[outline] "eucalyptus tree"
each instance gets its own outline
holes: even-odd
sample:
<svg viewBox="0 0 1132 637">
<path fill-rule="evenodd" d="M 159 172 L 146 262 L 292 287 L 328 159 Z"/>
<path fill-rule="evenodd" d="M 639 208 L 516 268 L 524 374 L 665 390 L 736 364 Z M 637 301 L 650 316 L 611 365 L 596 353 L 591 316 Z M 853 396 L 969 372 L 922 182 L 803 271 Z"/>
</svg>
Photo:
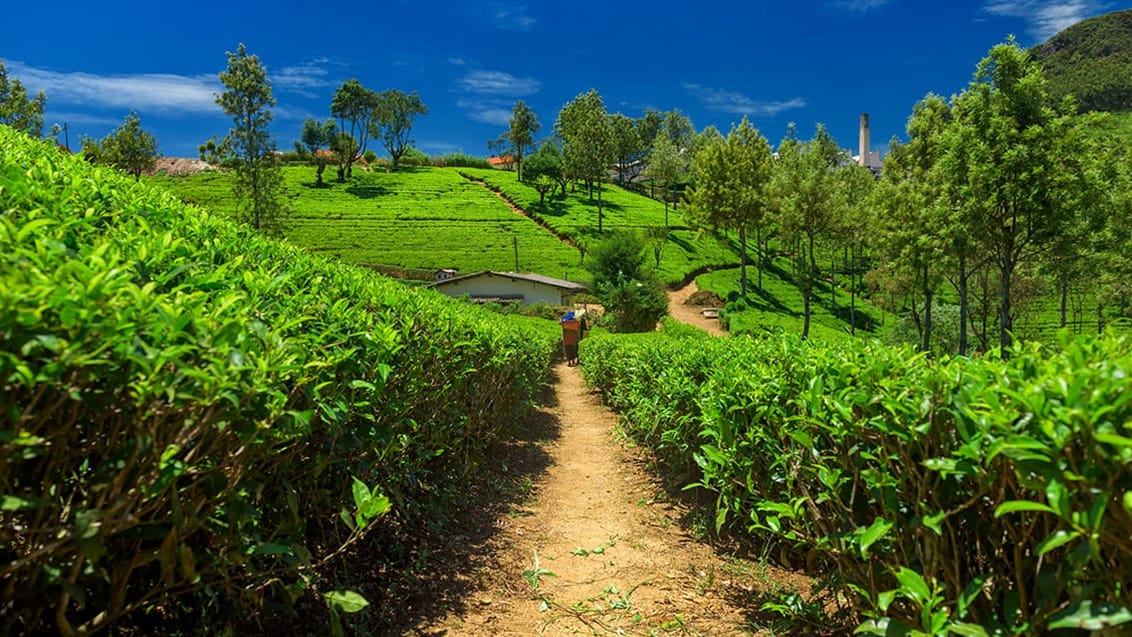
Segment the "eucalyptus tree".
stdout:
<svg viewBox="0 0 1132 637">
<path fill-rule="evenodd" d="M 416 117 L 429 114 L 429 109 L 421 100 L 417 92 L 406 93 L 396 89 L 389 89 L 378 94 L 374 113 L 369 125 L 369 133 L 379 140 L 392 159 L 392 169 L 396 169 L 401 158 L 412 145 L 411 133 Z"/>
<path fill-rule="evenodd" d="M 1066 143 L 1074 107 L 1070 101 L 1054 107 L 1040 66 L 1012 40 L 994 47 L 979 64 L 971 84 L 954 100 L 954 121 L 943 138 L 950 156 L 943 160 L 946 175 L 966 210 L 966 231 L 977 238 L 999 273 L 999 342 L 1002 357 L 1009 357 L 1014 321 L 1011 294 L 1012 279 L 1021 265 L 1031 264 L 1065 226 L 1064 208 L 1058 203 L 1066 195 L 1076 156 Z"/>
<path fill-rule="evenodd" d="M 914 294 L 912 312 L 920 338 L 919 347 L 923 352 L 931 351 L 933 325 L 932 316 L 933 302 L 944 277 L 949 234 L 960 220 L 951 215 L 952 210 L 946 198 L 938 164 L 943 151 L 941 139 L 951 121 L 950 105 L 940 96 L 929 95 L 915 105 L 907 126 L 908 143 L 891 145 L 878 188 L 876 230 L 873 241 L 893 268 L 892 273 L 906 272 L 923 304 L 921 313 L 917 308 Z M 962 314 L 961 323 L 967 318 Z"/>
<path fill-rule="evenodd" d="M 5 125 L 34 137 L 40 137 L 44 124 L 44 111 L 46 99 L 44 94 L 41 90 L 35 97 L 30 97 L 27 90 L 19 79 L 10 77 L 4 64 L 0 60 L 0 125 Z"/>
<path fill-rule="evenodd" d="M 331 102 L 331 113 L 338 121 L 338 131 L 331 146 L 338 156 L 338 164 L 337 173 L 338 181 L 343 182 L 352 176 L 352 165 L 366 150 L 377 112 L 379 97 L 376 93 L 366 88 L 355 78 L 346 81 L 336 89 Z"/>
<path fill-rule="evenodd" d="M 796 271 L 803 291 L 804 315 L 802 338 L 808 338 L 812 312 L 813 288 L 818 275 L 818 269 L 815 251 L 820 240 L 825 238 L 834 226 L 839 203 L 837 192 L 837 171 L 844 154 L 820 123 L 814 138 L 806 143 L 797 140 L 792 124 L 788 135 L 778 147 L 778 159 L 775 165 L 773 187 L 779 227 L 787 239 L 792 241 L 797 245 Z"/>
<path fill-rule="evenodd" d="M 620 113 L 614 113 L 609 120 L 609 127 L 613 157 L 620 182 L 624 185 L 626 175 L 632 168 L 635 161 L 639 159 L 641 141 L 634 120 Z"/>
<path fill-rule="evenodd" d="M 266 71 L 256 55 L 248 55 L 245 45 L 241 43 L 235 53 L 227 52 L 228 66 L 218 77 L 227 90 L 216 97 L 216 101 L 233 120 L 233 127 L 228 134 L 225 144 L 231 150 L 234 161 L 234 191 L 238 214 L 256 228 L 274 232 L 279 230 L 284 211 L 282 173 L 275 154 L 276 146 L 270 135 L 269 125 L 273 118 L 272 108 L 276 103 Z"/>
<path fill-rule="evenodd" d="M 758 239 L 772 204 L 771 182 L 773 169 L 773 159 L 770 144 L 744 116 L 740 124 L 732 128 L 726 138 L 717 137 L 709 140 L 698 149 L 693 159 L 693 170 L 697 177 L 696 186 L 691 196 L 691 213 L 701 224 L 720 229 L 738 230 L 740 250 L 740 289 L 743 296 L 747 295 L 747 230 L 755 229 Z M 762 290 L 762 268 L 758 267 L 758 288 Z"/>
<path fill-rule="evenodd" d="M 662 188 L 662 196 L 665 206 L 665 226 L 669 226 L 669 204 L 672 192 L 672 187 L 676 184 L 689 172 L 689 153 L 676 147 L 667 135 L 657 135 L 649 154 L 649 164 L 647 172 L 653 182 L 661 184 Z"/>
<path fill-rule="evenodd" d="M 316 187 L 324 186 L 323 175 L 326 164 L 326 157 L 319 151 L 330 146 L 333 142 L 337 133 L 337 126 L 333 120 L 329 119 L 322 123 L 312 117 L 308 116 L 302 126 L 300 136 L 301 145 L 299 147 L 310 154 L 316 166 Z"/>
<path fill-rule="evenodd" d="M 555 125 L 556 132 L 563 141 L 564 164 L 566 172 L 574 178 L 580 178 L 586 181 L 590 188 L 590 196 L 592 201 L 594 181 L 597 187 L 598 232 L 603 232 L 602 183 L 613 154 L 612 142 L 606 110 L 602 99 L 594 88 L 587 92 L 580 94 L 562 107 Z"/>
<path fill-rule="evenodd" d="M 856 326 L 856 299 L 860 274 L 859 265 L 862 260 L 862 254 L 874 231 L 871 213 L 874 202 L 873 193 L 875 189 L 876 180 L 870 169 L 855 164 L 851 164 L 839 170 L 839 191 L 842 209 L 839 218 L 837 240 L 844 248 L 846 255 L 845 263 L 849 279 L 848 287 L 850 292 L 850 333 L 855 336 Z M 765 253 L 765 236 L 764 243 L 760 250 L 760 254 Z"/>
<path fill-rule="evenodd" d="M 526 149 L 535 149 L 535 137 L 541 126 L 534 111 L 522 100 L 518 100 L 512 110 L 512 114 L 509 120 L 509 129 L 503 136 L 508 143 L 517 168 L 517 178 L 523 181 L 522 164 Z"/>
</svg>

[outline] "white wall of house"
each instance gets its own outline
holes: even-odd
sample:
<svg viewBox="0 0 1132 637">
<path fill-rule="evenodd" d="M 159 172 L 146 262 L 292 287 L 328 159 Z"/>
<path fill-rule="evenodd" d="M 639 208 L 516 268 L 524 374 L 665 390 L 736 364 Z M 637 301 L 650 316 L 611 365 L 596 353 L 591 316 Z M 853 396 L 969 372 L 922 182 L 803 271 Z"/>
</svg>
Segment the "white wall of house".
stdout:
<svg viewBox="0 0 1132 637">
<path fill-rule="evenodd" d="M 487 297 L 521 295 L 523 305 L 542 303 L 553 305 L 572 305 L 572 292 L 537 282 L 511 279 L 506 277 L 485 275 L 466 279 L 449 282 L 436 286 L 436 290 L 449 296 L 456 297 L 467 295 L 474 297 Z"/>
</svg>

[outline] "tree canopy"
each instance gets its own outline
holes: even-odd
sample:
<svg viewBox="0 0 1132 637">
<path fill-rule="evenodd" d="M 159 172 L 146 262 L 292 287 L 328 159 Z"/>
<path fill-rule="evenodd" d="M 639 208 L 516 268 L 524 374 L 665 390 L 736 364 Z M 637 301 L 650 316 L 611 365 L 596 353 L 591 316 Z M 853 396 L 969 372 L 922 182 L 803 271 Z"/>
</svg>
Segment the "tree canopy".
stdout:
<svg viewBox="0 0 1132 637">
<path fill-rule="evenodd" d="M 416 118 L 429 113 L 428 108 L 421 100 L 416 90 L 408 94 L 396 89 L 389 89 L 378 94 L 373 117 L 369 126 L 370 134 L 379 139 L 391 158 L 393 168 L 396 169 L 401 158 L 412 145 L 410 134 Z"/>
<path fill-rule="evenodd" d="M 0 61 L 0 123 L 35 137 L 41 136 L 44 123 L 44 111 L 46 98 L 42 90 L 34 97 L 30 97 L 27 90 L 19 79 L 10 77 L 4 64 Z"/>
<path fill-rule="evenodd" d="M 100 141 L 89 138 L 82 139 L 82 154 L 95 163 L 110 165 L 133 175 L 137 181 L 143 171 L 152 169 L 155 165 L 158 152 L 156 140 L 152 134 L 142 130 L 140 119 L 135 110 L 131 111 L 125 118 L 124 123 Z"/>
</svg>

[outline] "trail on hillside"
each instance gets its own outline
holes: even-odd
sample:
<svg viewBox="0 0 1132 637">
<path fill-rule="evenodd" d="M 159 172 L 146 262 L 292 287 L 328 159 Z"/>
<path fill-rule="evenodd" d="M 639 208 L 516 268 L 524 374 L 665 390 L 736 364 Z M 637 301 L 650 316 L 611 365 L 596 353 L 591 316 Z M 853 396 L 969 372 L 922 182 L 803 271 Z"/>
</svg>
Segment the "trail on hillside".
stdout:
<svg viewBox="0 0 1132 637">
<path fill-rule="evenodd" d="M 760 592 L 803 590 L 805 577 L 770 566 L 722 556 L 684 531 L 679 520 L 688 512 L 669 497 L 645 467 L 645 454 L 622 445 L 614 435 L 617 419 L 584 384 L 579 369 L 562 364 L 555 368 L 554 397 L 540 414 L 553 420 L 557 438 L 540 442 L 548 467 L 533 480 L 531 498 L 499 518 L 494 536 L 477 550 L 471 570 L 458 575 L 468 583 L 462 599 L 447 605 L 449 610 L 421 621 L 409 632 L 420 635 L 714 634 L 724 635 L 749 633 Z"/>
<path fill-rule="evenodd" d="M 701 307 L 685 305 L 686 301 L 694 294 L 700 291 L 694 280 L 680 289 L 668 291 L 669 303 L 668 309 L 671 316 L 678 321 L 704 330 L 711 334 L 719 336 L 726 335 L 727 331 L 720 326 L 718 319 L 710 319 L 703 316 Z"/>
</svg>

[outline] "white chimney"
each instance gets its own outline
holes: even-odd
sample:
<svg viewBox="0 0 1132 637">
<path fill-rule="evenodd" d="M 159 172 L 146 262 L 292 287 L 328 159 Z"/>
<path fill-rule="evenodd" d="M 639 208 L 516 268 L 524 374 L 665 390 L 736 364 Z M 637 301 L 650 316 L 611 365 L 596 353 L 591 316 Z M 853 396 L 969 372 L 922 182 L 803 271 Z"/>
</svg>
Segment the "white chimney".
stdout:
<svg viewBox="0 0 1132 637">
<path fill-rule="evenodd" d="M 860 115 L 859 138 L 859 154 L 858 163 L 862 166 L 868 166 L 868 162 L 870 150 L 869 116 L 866 112 Z"/>
</svg>

